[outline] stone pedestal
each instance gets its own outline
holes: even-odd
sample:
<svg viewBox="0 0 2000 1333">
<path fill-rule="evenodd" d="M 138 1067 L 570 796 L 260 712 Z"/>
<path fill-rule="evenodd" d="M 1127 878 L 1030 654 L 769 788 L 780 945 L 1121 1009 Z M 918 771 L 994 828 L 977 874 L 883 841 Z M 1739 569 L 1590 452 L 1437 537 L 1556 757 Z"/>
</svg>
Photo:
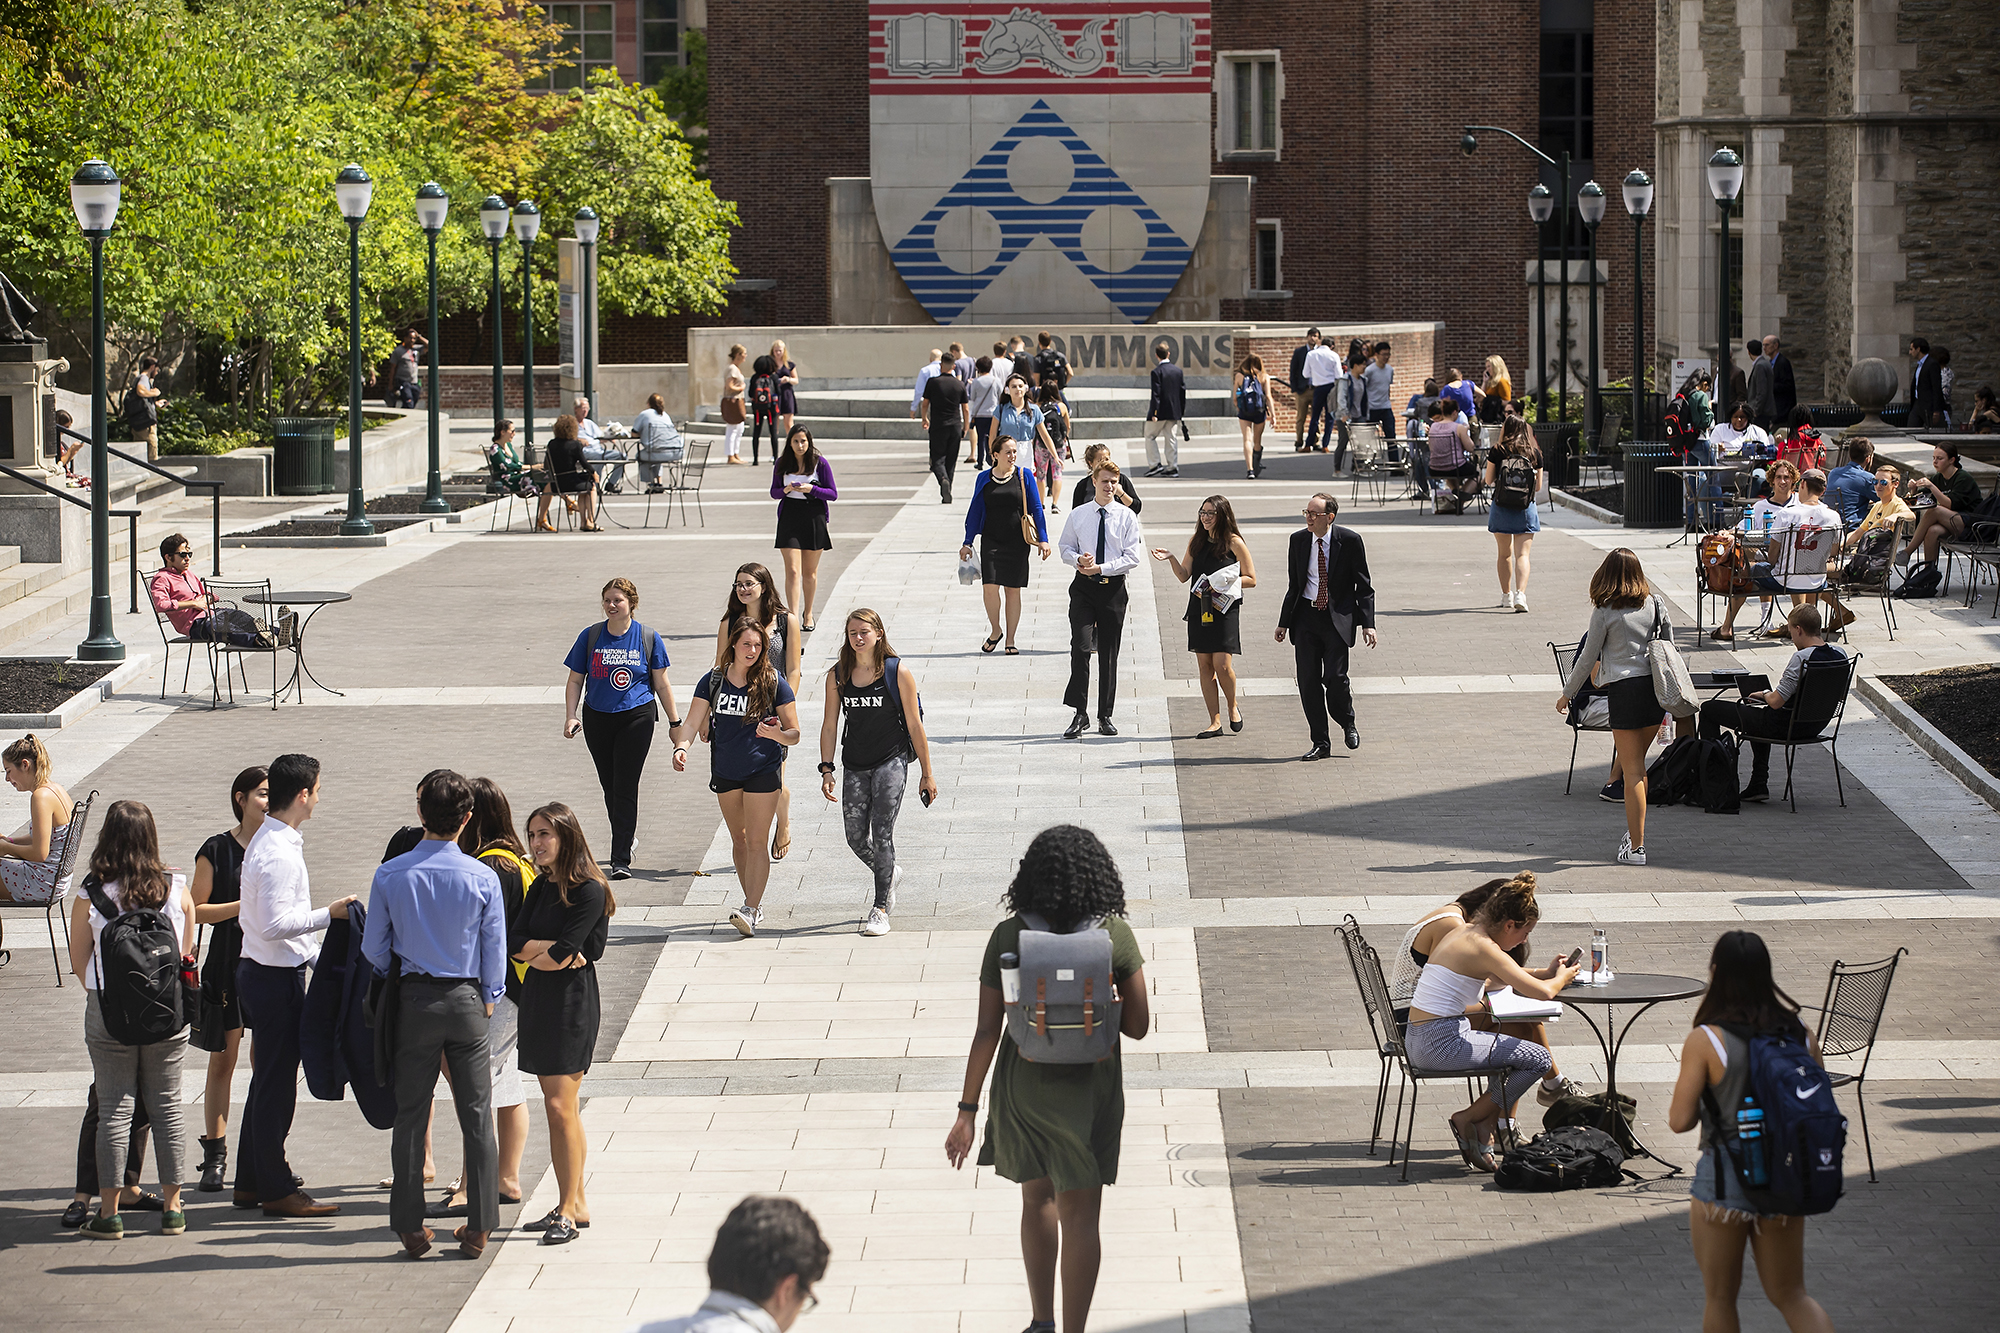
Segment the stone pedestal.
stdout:
<svg viewBox="0 0 2000 1333">
<path fill-rule="evenodd" d="M 0 464 L 23 471 L 44 469 L 44 453 L 52 459 L 53 421 L 53 393 L 49 384 L 51 375 L 68 366 L 65 361 L 48 359 L 45 342 L 0 344 Z M 23 491 L 29 489 L 0 474 L 0 490 Z"/>
</svg>

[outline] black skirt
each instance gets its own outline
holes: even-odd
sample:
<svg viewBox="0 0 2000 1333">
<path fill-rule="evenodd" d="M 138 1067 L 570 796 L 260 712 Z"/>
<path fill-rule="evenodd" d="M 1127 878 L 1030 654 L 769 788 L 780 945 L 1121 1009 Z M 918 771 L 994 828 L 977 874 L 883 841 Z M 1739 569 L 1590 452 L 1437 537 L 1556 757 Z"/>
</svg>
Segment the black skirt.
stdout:
<svg viewBox="0 0 2000 1333">
<path fill-rule="evenodd" d="M 1017 537 L 1011 542 L 1002 537 L 996 537 L 989 533 L 980 538 L 981 584 L 1023 589 L 1028 584 L 1031 564 L 1029 547 Z"/>
<path fill-rule="evenodd" d="M 821 516 L 819 506 L 815 501 L 789 500 L 781 501 L 777 524 L 775 546 L 780 549 L 830 550 L 832 545 L 826 520 Z"/>
<path fill-rule="evenodd" d="M 1188 650 L 1195 653 L 1241 655 L 1239 614 L 1243 603 L 1240 599 L 1224 613 L 1215 614 L 1201 597 L 1191 593 L 1185 618 L 1188 626 Z M 1213 618 L 1205 623 L 1202 618 L 1205 611 Z"/>
<path fill-rule="evenodd" d="M 1619 679 L 1601 688 L 1609 707 L 1609 726 L 1615 730 L 1634 730 L 1659 727 L 1664 711 L 1655 694 L 1650 674 Z"/>
<path fill-rule="evenodd" d="M 594 964 L 582 968 L 552 971 L 530 968 L 523 982 L 519 1020 L 518 1059 L 521 1072 L 532 1074 L 562 1075 L 586 1073 L 592 1062 L 601 1020 L 599 989 Z"/>
</svg>

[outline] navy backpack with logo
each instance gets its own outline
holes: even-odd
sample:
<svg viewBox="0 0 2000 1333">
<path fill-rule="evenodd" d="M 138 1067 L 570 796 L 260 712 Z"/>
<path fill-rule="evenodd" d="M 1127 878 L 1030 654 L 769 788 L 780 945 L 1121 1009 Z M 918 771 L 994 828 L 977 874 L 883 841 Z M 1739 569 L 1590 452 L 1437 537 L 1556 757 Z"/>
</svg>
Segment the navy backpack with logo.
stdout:
<svg viewBox="0 0 2000 1333">
<path fill-rule="evenodd" d="M 1801 1030 L 1755 1033 L 1736 1025 L 1722 1024 L 1725 1029 L 1747 1042 L 1750 1074 L 1746 1086 L 1764 1116 L 1768 1185 L 1754 1186 L 1744 1177 L 1743 1156 L 1736 1134 L 1735 1108 L 1718 1109 L 1710 1089 L 1702 1093 L 1717 1131 L 1730 1150 L 1744 1193 L 1762 1212 L 1788 1216 L 1806 1216 L 1829 1212 L 1843 1192 L 1843 1155 L 1847 1122 L 1835 1102 L 1831 1080 L 1810 1052 Z M 1721 1194 L 1721 1159 L 1717 1155 L 1718 1198 Z"/>
</svg>

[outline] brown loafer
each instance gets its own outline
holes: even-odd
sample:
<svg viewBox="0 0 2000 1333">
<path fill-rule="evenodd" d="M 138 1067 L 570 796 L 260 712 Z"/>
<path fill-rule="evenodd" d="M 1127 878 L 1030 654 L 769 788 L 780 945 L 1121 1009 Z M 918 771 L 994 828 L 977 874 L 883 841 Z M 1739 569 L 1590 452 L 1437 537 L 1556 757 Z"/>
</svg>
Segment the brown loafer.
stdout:
<svg viewBox="0 0 2000 1333">
<path fill-rule="evenodd" d="M 460 1253 L 466 1258 L 476 1259 L 482 1256 L 488 1237 L 488 1232 L 471 1230 L 468 1225 L 457 1228 L 453 1234 L 458 1243 Z"/>
<path fill-rule="evenodd" d="M 430 1251 L 434 1234 L 428 1227 L 417 1231 L 399 1233 L 400 1239 L 409 1257 L 413 1259 L 421 1258 Z"/>
<path fill-rule="evenodd" d="M 260 1202 L 255 1191 L 235 1190 L 232 1195 L 232 1203 L 234 1207 L 241 1209 L 257 1208 Z"/>
<path fill-rule="evenodd" d="M 302 1191 L 297 1191 L 280 1199 L 263 1205 L 264 1215 L 272 1217 L 312 1218 L 330 1216 L 340 1212 L 339 1205 L 319 1203 Z"/>
</svg>

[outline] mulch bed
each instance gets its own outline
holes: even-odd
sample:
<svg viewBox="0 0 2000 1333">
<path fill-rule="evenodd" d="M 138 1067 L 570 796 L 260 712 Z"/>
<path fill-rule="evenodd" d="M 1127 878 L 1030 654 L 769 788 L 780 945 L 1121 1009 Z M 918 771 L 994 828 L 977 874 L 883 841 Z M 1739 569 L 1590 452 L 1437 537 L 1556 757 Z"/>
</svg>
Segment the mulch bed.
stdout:
<svg viewBox="0 0 2000 1333">
<path fill-rule="evenodd" d="M 1585 489 L 1565 487 L 1566 492 L 1574 497 L 1613 513 L 1623 514 L 1624 487 L 1620 484 L 1604 487 L 1597 487 Z"/>
<path fill-rule="evenodd" d="M 321 520 L 290 520 L 242 533 L 229 534 L 223 538 L 225 545 L 233 537 L 328 537 L 341 535 L 345 517 Z M 402 520 L 384 519 L 373 524 L 378 534 L 424 520 L 412 519 Z"/>
<path fill-rule="evenodd" d="M 365 512 L 369 515 L 417 515 L 425 498 L 422 494 L 403 493 L 377 497 L 366 501 Z M 447 493 L 442 496 L 452 512 L 462 511 L 487 502 L 488 497 L 482 494 Z M 344 515 L 348 511 L 343 507 L 329 512 Z"/>
<path fill-rule="evenodd" d="M 1918 712 L 1990 773 L 2000 774 L 2000 664 L 1952 667 L 1916 675 L 1881 677 L 1884 683 Z"/>
<path fill-rule="evenodd" d="M 0 658 L 0 714 L 42 714 L 52 712 L 75 695 L 116 669 L 118 663 L 70 663 Z"/>
</svg>

